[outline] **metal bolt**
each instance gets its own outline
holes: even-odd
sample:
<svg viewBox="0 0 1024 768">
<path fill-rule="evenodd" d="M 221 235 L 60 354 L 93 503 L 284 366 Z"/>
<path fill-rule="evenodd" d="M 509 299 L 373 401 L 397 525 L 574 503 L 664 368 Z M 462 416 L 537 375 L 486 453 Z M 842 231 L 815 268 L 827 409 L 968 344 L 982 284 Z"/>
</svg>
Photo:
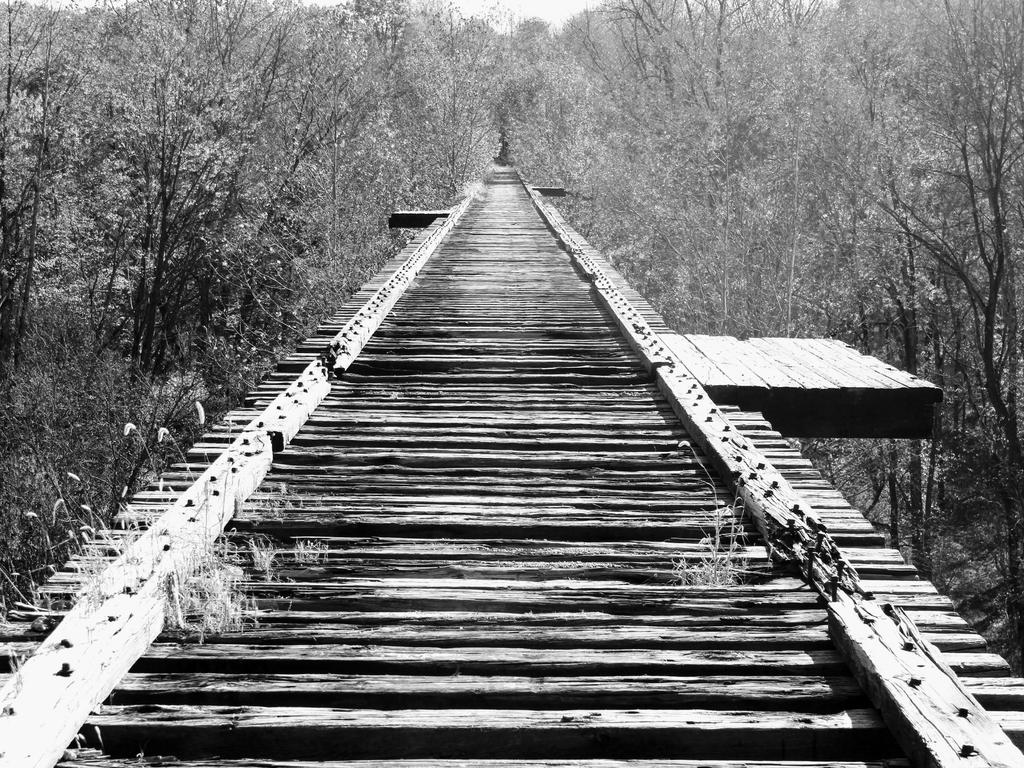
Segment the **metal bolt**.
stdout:
<svg viewBox="0 0 1024 768">
<path fill-rule="evenodd" d="M 969 718 L 969 709 L 962 707 L 958 709 L 958 716 L 962 718 Z"/>
<path fill-rule="evenodd" d="M 960 755 L 962 757 L 968 757 L 976 753 L 976 751 L 973 745 L 965 744 L 961 746 Z"/>
<path fill-rule="evenodd" d="M 910 687 L 915 688 L 919 687 L 922 683 L 921 679 L 915 677 L 911 677 L 908 683 Z"/>
<path fill-rule="evenodd" d="M 69 648 L 73 647 L 72 642 L 66 638 L 63 638 L 59 643 L 61 647 L 65 648 Z"/>
<path fill-rule="evenodd" d="M 69 663 L 65 662 L 66 663 L 62 663 L 60 670 L 56 674 L 63 677 L 68 677 L 71 675 L 72 671 L 71 667 Z"/>
</svg>

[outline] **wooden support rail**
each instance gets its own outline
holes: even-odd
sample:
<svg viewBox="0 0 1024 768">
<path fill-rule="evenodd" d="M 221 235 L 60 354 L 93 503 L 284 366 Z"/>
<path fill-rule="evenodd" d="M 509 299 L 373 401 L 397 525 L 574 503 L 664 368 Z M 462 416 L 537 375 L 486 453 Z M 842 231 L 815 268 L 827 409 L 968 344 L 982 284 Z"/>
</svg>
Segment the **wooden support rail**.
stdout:
<svg viewBox="0 0 1024 768">
<path fill-rule="evenodd" d="M 536 188 L 527 187 L 534 205 L 591 285 L 600 302 L 610 312 L 630 344 L 655 375 L 658 386 L 689 433 L 741 501 L 763 536 L 772 558 L 795 566 L 805 581 L 825 598 L 831 637 L 899 743 L 916 766 L 931 768 L 962 766 L 1004 768 L 1024 766 L 1024 756 L 943 661 L 936 647 L 924 640 L 907 616 L 895 606 L 879 603 L 862 587 L 857 573 L 809 504 L 752 444 L 736 430 L 699 383 L 620 290 L 600 254 L 581 239 L 556 210 L 545 204 Z"/>
<path fill-rule="evenodd" d="M 288 444 L 330 391 L 328 368 L 339 374 L 350 365 L 468 205 L 468 198 L 441 224 L 407 247 L 408 258 L 336 335 L 324 357 L 309 364 L 239 435 L 163 513 L 135 538 L 120 539 L 119 551 L 79 592 L 77 603 L 0 690 L 0 768 L 52 768 L 94 707 L 105 699 L 163 628 L 168 582 L 189 574 L 235 513 L 237 506 L 257 488 L 271 467 L 274 451 Z"/>
<path fill-rule="evenodd" d="M 473 198 L 468 197 L 451 211 L 446 213 L 443 221 L 432 229 L 407 260 L 399 267 L 388 281 L 346 325 L 335 337 L 329 347 L 325 361 L 337 375 L 345 371 L 359 353 L 401 296 L 413 281 L 443 238 L 449 233 L 467 209 Z"/>
</svg>

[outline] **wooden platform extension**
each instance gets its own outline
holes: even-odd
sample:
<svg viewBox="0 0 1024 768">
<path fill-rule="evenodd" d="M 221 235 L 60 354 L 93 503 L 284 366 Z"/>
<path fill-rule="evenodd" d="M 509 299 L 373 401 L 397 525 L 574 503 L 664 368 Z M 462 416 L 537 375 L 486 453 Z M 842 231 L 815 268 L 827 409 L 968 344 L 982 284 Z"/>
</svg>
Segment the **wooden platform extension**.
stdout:
<svg viewBox="0 0 1024 768">
<path fill-rule="evenodd" d="M 446 210 L 404 210 L 394 212 L 389 216 L 388 223 L 388 227 L 393 229 L 398 228 L 424 228 L 429 226 L 439 219 L 443 219 L 448 217 L 450 211 Z"/>
<path fill-rule="evenodd" d="M 863 353 L 838 340 L 818 338 L 751 338 L 743 341 L 730 336 L 662 334 L 668 344 L 716 402 L 762 412 L 783 434 L 796 437 L 845 437 L 924 438 L 932 435 L 934 408 L 942 399 L 941 388 Z"/>
<path fill-rule="evenodd" d="M 235 514 L 224 537 L 246 575 L 243 587 L 260 611 L 256 626 L 205 640 L 164 634 L 147 650 L 80 731 L 88 749 L 66 757 L 64 768 L 128 768 L 140 756 L 185 768 L 457 768 L 902 768 L 906 758 L 830 640 L 820 597 L 792 575 L 772 568 L 753 524 L 732 509 L 732 495 L 681 424 L 639 359 L 537 214 L 515 174 L 499 170 L 419 273 L 414 283 L 291 443 L 277 454 L 263 484 Z M 724 407 L 730 422 L 809 499 L 876 597 L 902 606 L 1014 740 L 1024 744 L 1024 688 L 929 583 L 918 575 L 760 414 Z M 189 452 L 188 461 L 134 498 L 121 522 L 144 527 L 233 437 L 223 422 Z M 238 422 L 260 412 L 318 354 L 368 294 L 364 292 L 279 367 L 229 419 Z M 742 584 L 685 587 L 679 577 L 706 562 L 708 537 L 718 532 L 744 559 Z M 56 607 L 79 589 L 86 560 L 80 557 L 42 589 Z M 0 639 L 7 657 L 31 649 L 36 637 L 27 622 L 4 627 Z M 627 294 L 659 333 L 669 331 L 640 298 Z"/>
</svg>

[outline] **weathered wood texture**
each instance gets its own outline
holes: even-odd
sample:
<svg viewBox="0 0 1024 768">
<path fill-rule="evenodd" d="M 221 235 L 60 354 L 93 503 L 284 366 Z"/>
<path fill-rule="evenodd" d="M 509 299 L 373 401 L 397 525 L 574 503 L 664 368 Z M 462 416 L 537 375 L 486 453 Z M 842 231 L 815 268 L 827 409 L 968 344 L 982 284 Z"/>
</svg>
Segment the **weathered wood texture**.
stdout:
<svg viewBox="0 0 1024 768">
<path fill-rule="evenodd" d="M 519 760 L 486 759 L 462 761 L 438 759 L 416 760 L 374 760 L 286 761 L 241 759 L 243 760 L 192 760 L 150 764 L 174 766 L 174 768 L 908 768 L 905 760 L 887 760 L 867 762 L 800 762 L 764 760 L 748 761 L 699 760 L 559 760 L 555 759 Z M 112 759 L 92 750 L 84 750 L 77 758 L 63 764 L 65 768 L 138 768 L 139 761 Z"/>
<path fill-rule="evenodd" d="M 533 185 L 532 189 L 543 196 L 548 197 L 562 197 L 566 196 L 566 191 L 564 187 L 558 186 L 545 186 Z"/>
<path fill-rule="evenodd" d="M 166 582 L 188 572 L 213 543 L 235 511 L 235 506 L 259 485 L 270 466 L 273 451 L 266 430 L 251 424 L 216 460 L 135 539 L 127 540 L 96 575 L 84 579 L 75 604 L 57 627 L 0 687 L 0 767 L 52 766 L 93 707 L 105 697 L 163 627 Z M 326 371 L 311 366 L 287 396 L 280 395 L 259 419 L 303 419 L 327 392 Z"/>
<path fill-rule="evenodd" d="M 389 228 L 423 228 L 429 226 L 439 219 L 443 219 L 449 217 L 450 211 L 446 210 L 404 210 L 394 212 L 389 216 L 388 223 Z"/>
<path fill-rule="evenodd" d="M 658 382 L 536 213 L 518 178 L 506 171 L 495 175 L 295 438 L 279 453 L 261 487 L 239 510 L 223 535 L 248 575 L 243 587 L 261 613 L 256 627 L 198 642 L 167 633 L 156 641 L 82 730 L 83 739 L 111 756 L 81 755 L 66 765 L 120 768 L 137 754 L 177 756 L 185 767 L 308 768 L 310 762 L 371 768 L 589 766 L 651 768 L 878 768 L 904 765 L 902 752 L 830 640 L 821 595 L 766 561 L 757 526 L 734 511 L 732 491 L 682 424 Z M 955 671 L 981 681 L 976 690 L 1015 738 L 1024 738 L 1019 695 L 1000 678 L 1008 671 L 927 582 L 922 582 L 791 446 L 757 415 L 722 408 L 732 428 L 770 459 L 784 478 L 807 497 L 872 592 L 905 608 Z M 240 421 L 262 408 L 338 334 L 342 323 L 328 324 L 282 364 L 233 416 Z M 702 567 L 715 534 L 747 563 L 740 584 L 682 587 L 680 575 Z M 130 516 L 143 524 L 188 481 L 184 465 L 135 499 Z M 207 461 L 230 439 L 225 429 L 212 432 L 189 453 L 189 462 Z M 643 300 L 622 285 L 622 293 L 656 331 L 668 331 Z M 77 583 L 74 568 L 46 587 L 54 601 Z M 24 643 L 25 629 L 9 628 L 0 642 Z"/>
<path fill-rule="evenodd" d="M 649 369 L 691 438 L 707 455 L 710 463 L 742 502 L 744 510 L 754 520 L 773 558 L 798 570 L 805 582 L 824 598 L 830 633 L 871 701 L 878 706 L 890 731 L 916 765 L 938 768 L 961 766 L 966 758 L 994 768 L 1024 765 L 1024 755 L 942 660 L 939 650 L 924 638 L 899 606 L 877 600 L 818 516 L 810 500 L 796 490 L 766 456 L 735 430 L 730 421 L 663 339 L 624 298 L 618 286 L 622 279 L 560 216 L 533 194 L 535 205 L 593 287 L 598 300 L 610 312 L 629 343 Z"/>
<path fill-rule="evenodd" d="M 742 340 L 727 336 L 662 334 L 662 339 L 687 367 L 715 402 L 761 412 L 784 435 L 804 437 L 859 437 L 918 438 L 931 436 L 935 407 L 943 395 L 937 386 L 864 354 L 836 339 L 753 338 Z"/>
<path fill-rule="evenodd" d="M 65 579 L 55 580 L 69 609 L 62 614 L 59 625 L 38 644 L 24 648 L 26 658 L 10 655 L 18 669 L 4 679 L 0 692 L 0 766 L 24 768 L 54 765 L 92 708 L 102 701 L 163 628 L 168 583 L 182 581 L 209 550 L 241 503 L 261 484 L 271 465 L 275 443 L 284 448 L 330 390 L 327 371 L 321 360 L 311 360 L 261 407 L 231 420 L 226 441 L 188 467 L 179 488 L 160 489 L 160 498 L 142 521 L 134 517 L 135 498 L 129 500 L 118 520 L 128 531 L 100 531 L 92 552 L 78 563 L 88 562 L 88 568 L 70 568 Z M 465 208 L 465 203 L 457 208 L 451 221 L 411 243 L 378 278 L 379 286 L 358 305 L 332 342 L 337 365 L 344 367 L 359 351 L 432 252 L 443 232 Z"/>
</svg>

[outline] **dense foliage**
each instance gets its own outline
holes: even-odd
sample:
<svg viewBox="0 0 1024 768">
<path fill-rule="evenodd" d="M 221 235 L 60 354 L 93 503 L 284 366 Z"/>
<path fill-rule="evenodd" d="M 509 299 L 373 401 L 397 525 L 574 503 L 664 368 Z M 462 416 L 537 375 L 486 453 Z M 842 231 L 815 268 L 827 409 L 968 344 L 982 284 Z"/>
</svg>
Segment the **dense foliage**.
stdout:
<svg viewBox="0 0 1024 768">
<path fill-rule="evenodd" d="M 212 416 L 237 402 L 269 364 L 366 279 L 401 244 L 385 227 L 387 213 L 397 208 L 448 205 L 485 171 L 498 145 L 492 106 L 495 36 L 487 25 L 442 8 L 409 8 L 401 2 L 354 2 L 328 9 L 257 0 L 135 0 L 79 11 L 60 11 L 12 1 L 0 15 L 2 56 L 0 110 L 0 402 L 0 611 L 22 595 L 117 509 L 123 494 L 167 461 L 175 461 L 200 430 L 193 403 L 200 400 Z"/>
<path fill-rule="evenodd" d="M 54 11 L 11 1 L 3 18 L 0 118 L 0 398 L 0 571 L 8 604 L 116 509 L 123 492 L 179 453 L 197 431 L 193 400 L 215 412 L 231 406 L 276 356 L 343 298 L 399 244 L 381 225 L 390 209 L 448 204 L 476 181 L 499 145 L 531 179 L 567 185 L 566 213 L 681 330 L 731 335 L 834 335 L 944 386 L 946 394 L 933 441 L 815 441 L 806 446 L 826 470 L 915 563 L 947 589 L 1019 668 L 1024 644 L 1024 449 L 1020 432 L 1021 341 L 1016 267 L 1024 247 L 1024 5 L 1013 0 L 604 0 L 556 30 L 539 21 L 488 23 L 439 6 L 355 0 L 332 10 L 268 0 L 130 0 L 79 11 Z M 174 439 L 156 442 L 161 425 Z"/>
</svg>

